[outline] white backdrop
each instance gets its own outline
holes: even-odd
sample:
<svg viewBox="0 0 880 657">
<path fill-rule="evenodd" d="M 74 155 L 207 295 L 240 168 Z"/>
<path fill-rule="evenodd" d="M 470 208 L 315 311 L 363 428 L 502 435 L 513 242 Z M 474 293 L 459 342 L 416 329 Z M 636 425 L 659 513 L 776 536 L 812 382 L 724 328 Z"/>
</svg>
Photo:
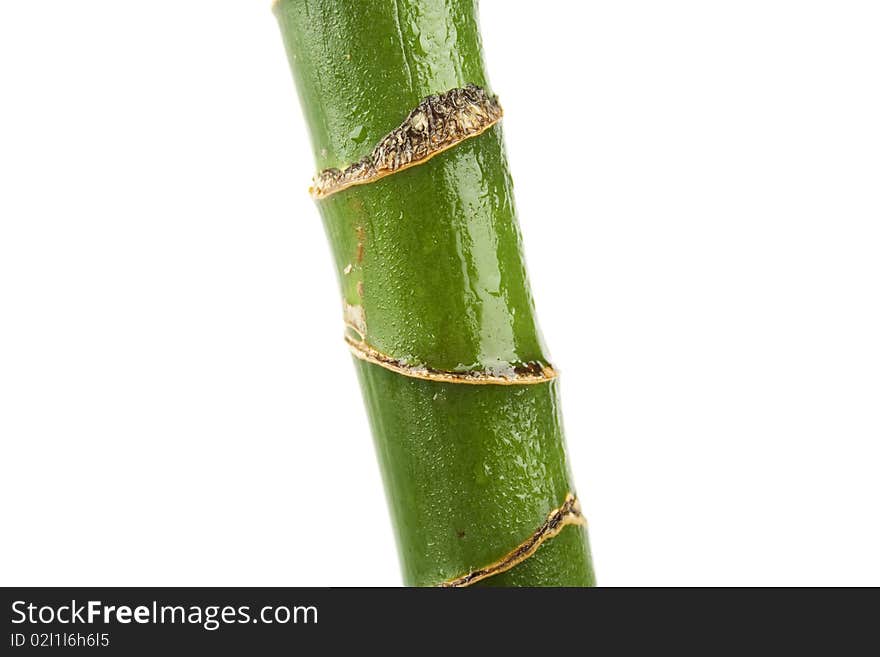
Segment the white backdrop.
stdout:
<svg viewBox="0 0 880 657">
<path fill-rule="evenodd" d="M 561 376 L 566 426 L 578 489 L 588 514 L 599 581 L 603 585 L 880 584 L 880 530 L 878 465 L 880 430 L 880 9 L 875 2 L 800 1 L 483 2 L 482 26 L 492 84 L 505 106 L 504 124 L 539 317 Z M 341 340 L 339 297 L 320 221 L 306 190 L 314 165 L 270 2 L 3 0 L 0 11 L 0 585 L 393 585 L 401 581 L 383 494 L 350 357 Z"/>
</svg>

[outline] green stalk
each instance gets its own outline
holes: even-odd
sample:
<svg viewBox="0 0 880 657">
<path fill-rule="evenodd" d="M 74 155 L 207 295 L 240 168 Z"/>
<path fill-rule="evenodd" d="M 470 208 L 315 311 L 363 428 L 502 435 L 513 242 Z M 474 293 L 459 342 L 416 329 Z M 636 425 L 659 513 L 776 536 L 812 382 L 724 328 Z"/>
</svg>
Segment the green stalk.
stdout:
<svg viewBox="0 0 880 657">
<path fill-rule="evenodd" d="M 575 493 L 566 457 L 556 380 L 542 344 L 527 279 L 500 124 L 495 124 L 421 163 L 316 199 L 332 249 L 346 311 L 348 329 L 386 487 L 406 585 L 431 586 L 447 583 L 507 586 L 588 586 L 594 583 L 586 532 L 568 495 Z M 318 169 L 342 169 L 366 156 L 428 96 L 472 85 L 488 90 L 474 0 L 398 0 L 355 2 L 340 0 L 280 0 L 275 7 L 311 137 Z"/>
</svg>

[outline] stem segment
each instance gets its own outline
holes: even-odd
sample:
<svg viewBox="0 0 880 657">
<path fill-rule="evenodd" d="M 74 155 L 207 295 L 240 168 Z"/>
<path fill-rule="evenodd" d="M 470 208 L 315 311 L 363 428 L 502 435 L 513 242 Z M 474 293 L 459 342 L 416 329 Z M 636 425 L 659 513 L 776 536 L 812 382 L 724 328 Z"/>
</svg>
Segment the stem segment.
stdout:
<svg viewBox="0 0 880 657">
<path fill-rule="evenodd" d="M 324 186 L 316 201 L 324 221 L 342 290 L 348 339 L 353 348 L 397 536 L 405 582 L 410 585 L 585 586 L 594 582 L 588 544 L 566 459 L 555 373 L 545 355 L 529 290 L 502 136 L 484 70 L 474 0 L 395 0 L 357 3 L 340 0 L 280 0 L 275 7 L 312 140 L 317 166 L 325 171 L 315 180 Z M 354 167 L 356 182 L 333 189 L 344 169 L 366 158 L 363 170 Z M 381 175 L 372 174 L 385 163 L 392 167 Z M 399 167 L 425 151 L 429 156 Z"/>
</svg>

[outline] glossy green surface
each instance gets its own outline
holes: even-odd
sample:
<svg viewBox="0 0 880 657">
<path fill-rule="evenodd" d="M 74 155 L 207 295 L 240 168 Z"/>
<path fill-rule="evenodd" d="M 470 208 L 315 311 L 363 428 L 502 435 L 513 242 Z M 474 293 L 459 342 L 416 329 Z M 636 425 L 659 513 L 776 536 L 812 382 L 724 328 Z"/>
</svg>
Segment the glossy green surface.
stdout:
<svg viewBox="0 0 880 657">
<path fill-rule="evenodd" d="M 366 341 L 374 348 L 407 363 L 457 371 L 477 370 L 508 374 L 519 364 L 545 360 L 526 274 L 500 125 L 424 163 L 366 185 L 352 187 L 319 201 L 345 303 L 363 310 Z M 531 535 L 574 489 L 566 460 L 556 382 L 513 386 L 450 384 L 407 377 L 372 364 L 356 361 L 395 527 L 406 584 L 433 585 L 497 561 Z M 342 167 L 366 154 L 427 95 L 472 83 L 487 86 L 473 0 L 395 0 L 356 3 L 339 0 L 281 0 L 276 9 L 315 150 L 317 167 Z M 585 530 L 570 525 L 523 563 L 480 584 L 496 586 L 585 586 L 594 583 Z"/>
<path fill-rule="evenodd" d="M 335 253 L 337 270 L 347 303 L 364 306 L 367 343 L 390 356 L 412 364 L 453 371 L 484 370 L 510 374 L 511 366 L 536 361 L 545 362 L 528 286 L 500 126 L 496 126 L 480 136 L 468 140 L 420 165 L 366 185 L 352 187 L 318 202 Z"/>
<path fill-rule="evenodd" d="M 433 585 L 494 562 L 528 537 L 562 501 L 572 488 L 566 460 L 556 382 L 518 386 L 477 386 L 444 383 L 408 378 L 369 363 L 356 361 L 377 445 L 379 459 L 396 528 L 405 582 L 414 585 Z M 507 573 L 484 580 L 487 585 L 524 584 L 591 585 L 592 576 L 583 527 L 569 526 L 539 549 L 535 555 Z"/>
</svg>

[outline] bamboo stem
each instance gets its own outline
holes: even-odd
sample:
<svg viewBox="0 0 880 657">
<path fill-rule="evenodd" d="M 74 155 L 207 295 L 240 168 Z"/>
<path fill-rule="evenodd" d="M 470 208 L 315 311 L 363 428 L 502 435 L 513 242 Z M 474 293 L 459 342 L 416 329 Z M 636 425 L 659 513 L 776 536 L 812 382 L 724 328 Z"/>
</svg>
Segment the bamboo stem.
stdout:
<svg viewBox="0 0 880 657">
<path fill-rule="evenodd" d="M 313 193 L 325 225 L 341 287 L 348 340 L 353 349 L 395 527 L 405 582 L 410 585 L 587 586 L 594 582 L 587 538 L 566 459 L 555 372 L 545 355 L 529 291 L 500 124 L 500 106 L 487 88 L 474 0 L 397 0 L 356 3 L 339 0 L 279 0 L 275 6 L 320 171 Z"/>
</svg>

